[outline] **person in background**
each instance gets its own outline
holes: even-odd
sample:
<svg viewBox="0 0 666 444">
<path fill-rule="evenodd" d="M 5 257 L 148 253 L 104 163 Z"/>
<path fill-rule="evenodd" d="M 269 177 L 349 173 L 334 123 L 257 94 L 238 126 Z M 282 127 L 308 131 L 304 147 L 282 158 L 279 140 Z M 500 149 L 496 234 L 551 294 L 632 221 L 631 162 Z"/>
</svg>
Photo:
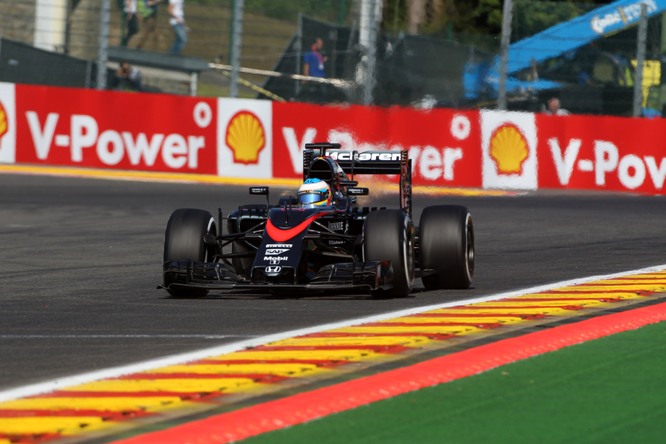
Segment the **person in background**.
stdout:
<svg viewBox="0 0 666 444">
<path fill-rule="evenodd" d="M 561 107 L 560 99 L 556 97 L 551 97 L 547 102 L 547 107 L 545 113 L 553 115 L 569 115 L 570 113 L 569 111 Z"/>
<path fill-rule="evenodd" d="M 326 76 L 325 67 L 325 63 L 327 59 L 321 52 L 324 46 L 324 41 L 320 38 L 316 38 L 312 45 L 310 50 L 303 55 L 303 68 L 302 66 L 303 75 L 311 77 L 323 78 Z M 303 80 L 298 96 L 298 100 L 317 103 L 326 101 L 326 93 L 325 84 L 314 80 Z"/>
<path fill-rule="evenodd" d="M 125 0 L 123 8 L 123 29 L 121 42 L 121 46 L 127 47 L 130 40 L 134 35 L 138 33 L 139 29 L 137 9 L 137 0 Z"/>
<path fill-rule="evenodd" d="M 169 54 L 176 55 L 180 55 L 187 41 L 187 28 L 185 23 L 184 8 L 184 0 L 169 0 L 169 5 L 168 9 L 170 18 L 169 22 L 173 30 L 174 30 L 175 38 L 174 42 L 169 51 Z"/>
<path fill-rule="evenodd" d="M 158 7 L 162 0 L 139 0 L 139 12 L 142 20 L 141 25 L 142 32 L 140 40 L 137 46 L 138 50 L 144 47 L 150 37 L 152 37 L 153 43 L 152 47 L 157 48 L 157 35 L 156 31 Z"/>
<path fill-rule="evenodd" d="M 305 53 L 303 57 L 304 64 L 303 67 L 303 74 L 307 76 L 325 78 L 325 69 L 324 65 L 327 59 L 321 54 L 324 44 L 323 40 L 321 38 L 317 38 L 311 46 L 311 50 Z"/>
<path fill-rule="evenodd" d="M 140 70 L 126 61 L 122 61 L 116 70 L 114 82 L 114 89 L 126 91 L 142 91 L 142 75 Z"/>
</svg>

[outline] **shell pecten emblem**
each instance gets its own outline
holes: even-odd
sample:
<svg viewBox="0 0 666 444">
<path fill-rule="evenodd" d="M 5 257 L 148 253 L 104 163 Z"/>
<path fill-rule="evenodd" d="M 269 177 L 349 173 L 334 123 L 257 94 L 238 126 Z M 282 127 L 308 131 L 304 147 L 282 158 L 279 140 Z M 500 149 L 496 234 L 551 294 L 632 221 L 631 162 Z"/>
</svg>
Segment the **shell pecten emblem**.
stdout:
<svg viewBox="0 0 666 444">
<path fill-rule="evenodd" d="M 495 129 L 490 138 L 489 151 L 491 157 L 496 164 L 498 173 L 503 174 L 518 174 L 522 173 L 523 165 L 529 154 L 528 144 L 526 138 L 517 126 L 508 122 Z"/>
<path fill-rule="evenodd" d="M 258 164 L 259 154 L 266 144 L 265 130 L 259 118 L 251 112 L 247 111 L 240 111 L 230 119 L 225 138 L 226 144 L 233 152 L 234 162 L 246 164 Z"/>
<path fill-rule="evenodd" d="M 9 126 L 7 113 L 1 101 L 0 103 L 0 139 L 8 132 L 8 128 Z"/>
</svg>

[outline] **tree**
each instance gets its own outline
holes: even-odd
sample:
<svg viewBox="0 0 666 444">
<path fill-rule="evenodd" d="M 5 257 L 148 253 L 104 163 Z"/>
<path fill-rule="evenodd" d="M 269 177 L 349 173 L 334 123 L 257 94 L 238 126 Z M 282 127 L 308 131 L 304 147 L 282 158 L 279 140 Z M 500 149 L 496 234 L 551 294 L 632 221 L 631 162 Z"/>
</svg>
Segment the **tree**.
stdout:
<svg viewBox="0 0 666 444">
<path fill-rule="evenodd" d="M 503 0 L 384 0 L 384 26 L 394 31 L 407 30 L 412 33 L 441 33 L 451 28 L 455 33 L 500 35 L 501 31 Z M 560 1 L 538 0 L 514 0 L 514 28 L 519 30 L 521 36 L 531 35 L 557 23 L 569 19 L 600 5 L 607 4 L 605 0 L 564 0 Z"/>
</svg>

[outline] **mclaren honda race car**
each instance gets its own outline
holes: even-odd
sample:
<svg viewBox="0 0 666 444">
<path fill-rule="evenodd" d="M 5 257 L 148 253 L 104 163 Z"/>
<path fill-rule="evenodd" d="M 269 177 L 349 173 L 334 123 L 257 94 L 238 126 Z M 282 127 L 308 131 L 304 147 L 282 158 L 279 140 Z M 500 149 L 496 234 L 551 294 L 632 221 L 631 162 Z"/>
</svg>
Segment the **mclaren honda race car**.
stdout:
<svg viewBox="0 0 666 444">
<path fill-rule="evenodd" d="M 174 297 L 202 297 L 212 290 L 243 289 L 285 294 L 301 291 L 339 291 L 343 289 L 366 292 L 375 297 L 403 297 L 409 295 L 415 279 L 420 278 L 426 289 L 469 288 L 474 270 L 474 232 L 471 214 L 464 206 L 444 205 L 426 207 L 421 213 L 419 227 L 412 222 L 411 164 L 406 151 L 341 151 L 339 143 L 306 144 L 303 157 L 303 184 L 297 197 L 281 197 L 276 204 L 270 204 L 269 186 L 250 187 L 249 194 L 265 196 L 266 203 L 241 205 L 224 217 L 220 209 L 216 219 L 208 211 L 200 209 L 179 209 L 172 213 L 165 231 L 162 288 Z M 358 186 L 356 175 L 381 174 L 399 175 L 399 208 L 358 207 L 357 197 L 367 195 L 370 190 Z M 226 234 L 219 231 L 225 222 Z"/>
</svg>

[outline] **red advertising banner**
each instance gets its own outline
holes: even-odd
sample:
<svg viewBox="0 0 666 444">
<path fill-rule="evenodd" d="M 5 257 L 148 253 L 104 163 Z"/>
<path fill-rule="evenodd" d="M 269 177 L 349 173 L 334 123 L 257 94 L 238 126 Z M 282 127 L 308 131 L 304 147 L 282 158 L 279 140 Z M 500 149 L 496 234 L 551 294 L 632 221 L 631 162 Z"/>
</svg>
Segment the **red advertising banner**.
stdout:
<svg viewBox="0 0 666 444">
<path fill-rule="evenodd" d="M 337 142 L 346 150 L 408 150 L 413 163 L 414 185 L 528 190 L 545 189 L 570 189 L 664 194 L 666 173 L 666 120 L 596 116 L 551 116 L 530 113 L 444 109 L 424 110 L 354 106 L 326 106 L 241 99 L 208 99 L 159 94 L 144 94 L 0 83 L 0 163 L 36 164 L 204 174 L 243 178 L 298 178 L 302 176 L 302 151 L 308 142 Z"/>
<path fill-rule="evenodd" d="M 339 142 L 344 150 L 372 150 L 407 149 L 413 164 L 413 183 L 419 185 L 473 187 L 481 187 L 481 160 L 478 112 L 437 109 L 429 111 L 395 108 L 380 108 L 356 106 L 322 106 L 294 103 L 273 103 L 273 176 L 283 178 L 301 177 L 302 173 L 302 152 L 306 143 L 315 142 Z"/>
<path fill-rule="evenodd" d="M 134 170 L 216 174 L 217 137 L 216 100 L 159 94 L 144 94 L 24 85 L 15 85 L 16 101 L 16 117 L 17 163 L 27 163 Z"/>
<path fill-rule="evenodd" d="M 539 188 L 561 188 L 595 190 L 626 191 L 650 194 L 663 194 L 666 173 L 666 119 L 627 118 L 592 116 L 575 116 L 557 117 L 537 115 L 539 142 Z"/>
</svg>

